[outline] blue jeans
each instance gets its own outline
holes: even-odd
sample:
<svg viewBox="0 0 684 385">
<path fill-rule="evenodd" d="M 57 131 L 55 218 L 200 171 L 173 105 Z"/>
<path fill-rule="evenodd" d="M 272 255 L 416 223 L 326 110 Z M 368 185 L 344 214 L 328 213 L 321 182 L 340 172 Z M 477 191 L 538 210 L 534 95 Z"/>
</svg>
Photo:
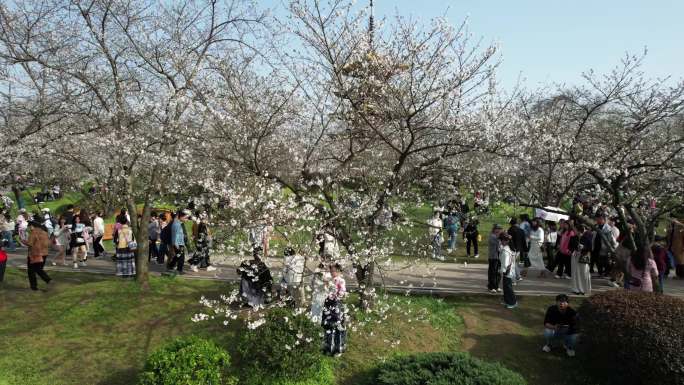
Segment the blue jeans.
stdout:
<svg viewBox="0 0 684 385">
<path fill-rule="evenodd" d="M 453 229 L 454 230 L 450 229 L 448 231 L 449 238 L 448 243 L 448 247 L 449 249 L 453 249 L 457 246 L 456 245 L 457 230 Z"/>
<path fill-rule="evenodd" d="M 13 237 L 13 232 L 11 231 L 3 231 L 2 234 L 2 239 L 8 241 L 8 251 L 12 252 L 16 251 L 16 246 Z"/>
<path fill-rule="evenodd" d="M 551 346 L 554 339 L 563 339 L 565 346 L 569 349 L 574 350 L 576 345 L 577 337 L 577 333 L 569 334 L 565 331 L 559 331 L 552 329 L 544 328 L 544 336 L 546 344 L 547 345 Z"/>
</svg>

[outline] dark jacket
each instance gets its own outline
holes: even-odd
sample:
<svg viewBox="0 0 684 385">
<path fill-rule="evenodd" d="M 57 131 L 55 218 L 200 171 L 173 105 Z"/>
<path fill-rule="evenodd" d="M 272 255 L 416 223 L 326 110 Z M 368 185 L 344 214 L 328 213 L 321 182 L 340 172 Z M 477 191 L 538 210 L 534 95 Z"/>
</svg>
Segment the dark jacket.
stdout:
<svg viewBox="0 0 684 385">
<path fill-rule="evenodd" d="M 464 229 L 464 236 L 469 239 L 476 239 L 478 236 L 479 232 L 476 224 L 472 223 L 468 223 Z"/>
<path fill-rule="evenodd" d="M 525 232 L 518 225 L 514 225 L 509 228 L 507 232 L 511 237 L 511 241 L 509 245 L 511 249 L 516 252 L 520 252 L 525 250 L 526 243 L 526 239 Z"/>
</svg>

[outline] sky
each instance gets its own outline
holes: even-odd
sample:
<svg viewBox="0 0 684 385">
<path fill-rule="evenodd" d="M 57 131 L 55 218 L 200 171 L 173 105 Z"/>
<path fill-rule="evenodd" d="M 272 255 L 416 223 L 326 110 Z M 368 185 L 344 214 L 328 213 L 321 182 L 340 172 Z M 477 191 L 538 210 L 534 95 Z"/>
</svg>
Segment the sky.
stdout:
<svg viewBox="0 0 684 385">
<path fill-rule="evenodd" d="M 374 0 L 376 18 L 386 18 L 389 22 L 396 13 L 428 21 L 433 17 L 445 16 L 450 23 L 459 25 L 467 16 L 473 36 L 483 38 L 485 42 L 499 42 L 503 61 L 497 75 L 498 82 L 506 88 L 514 86 L 520 77 L 526 86 L 533 87 L 551 83 L 577 84 L 581 82 L 581 73 L 590 69 L 603 73 L 618 65 L 626 53 L 641 54 L 647 47 L 648 53 L 642 68 L 648 77 L 660 77 L 671 76 L 675 79 L 684 79 L 684 0 L 565 0 Z M 270 7 L 280 7 L 282 3 L 277 0 L 261 0 L 260 4 Z M 369 0 L 356 0 L 359 5 L 366 5 Z"/>
</svg>

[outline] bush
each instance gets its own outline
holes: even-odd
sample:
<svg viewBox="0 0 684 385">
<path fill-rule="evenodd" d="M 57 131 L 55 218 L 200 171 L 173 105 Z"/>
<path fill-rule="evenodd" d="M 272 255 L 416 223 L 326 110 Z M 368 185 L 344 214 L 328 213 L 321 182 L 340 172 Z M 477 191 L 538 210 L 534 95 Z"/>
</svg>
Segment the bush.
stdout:
<svg viewBox="0 0 684 385">
<path fill-rule="evenodd" d="M 321 370 L 323 359 L 321 351 L 321 328 L 313 323 L 305 314 L 294 315 L 292 311 L 280 308 L 276 308 L 269 311 L 262 326 L 247 330 L 242 334 L 238 348 L 241 355 L 241 366 L 244 370 L 244 376 L 246 384 L 276 384 L 286 380 L 292 383 L 309 379 Z"/>
<path fill-rule="evenodd" d="M 332 365 L 328 360 L 324 359 L 315 370 L 312 370 L 305 379 L 299 380 L 276 378 L 264 381 L 263 379 L 252 383 L 263 385 L 332 385 L 336 383 Z"/>
<path fill-rule="evenodd" d="M 525 385 L 526 381 L 518 374 L 496 363 L 489 363 L 470 356 L 466 353 L 421 353 L 412 355 L 394 358 L 379 366 L 376 373 L 376 385 Z"/>
<path fill-rule="evenodd" d="M 598 375 L 610 375 L 611 383 L 630 384 L 684 384 L 684 350 L 682 346 L 684 339 L 684 329 L 681 324 L 684 319 L 684 301 L 678 298 L 648 293 L 622 290 L 602 293 L 591 296 L 580 307 L 582 341 L 580 352 L 587 365 Z"/>
<path fill-rule="evenodd" d="M 151 354 L 148 358 L 140 378 L 140 385 L 229 385 L 238 383 L 234 378 L 226 375 L 230 362 L 230 356 L 226 351 L 212 342 L 196 337 L 187 337 L 178 339 Z"/>
</svg>

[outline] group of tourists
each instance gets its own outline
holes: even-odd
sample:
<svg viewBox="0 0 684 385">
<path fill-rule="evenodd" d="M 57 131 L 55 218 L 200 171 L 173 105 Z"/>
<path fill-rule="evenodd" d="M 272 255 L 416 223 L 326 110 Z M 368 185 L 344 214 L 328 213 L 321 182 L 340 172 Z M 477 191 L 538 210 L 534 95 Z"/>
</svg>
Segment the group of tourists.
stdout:
<svg viewBox="0 0 684 385">
<path fill-rule="evenodd" d="M 331 233 L 332 227 L 326 226 L 313 237 L 319 244 L 318 265 L 311 275 L 310 283 L 305 282 L 306 258 L 291 247 L 285 247 L 283 254 L 283 272 L 278 291 L 274 287 L 273 277 L 269 268 L 264 261 L 268 248 L 272 226 L 265 222 L 253 226 L 247 234 L 252 247 L 252 258 L 241 263 L 237 270 L 240 279 L 239 294 L 242 305 L 258 309 L 274 301 L 274 297 L 287 304 L 300 308 L 305 306 L 305 291 L 311 291 L 311 299 L 309 317 L 315 323 L 321 325 L 324 331 L 324 353 L 331 355 L 339 355 L 346 350 L 346 327 L 347 311 L 343 301 L 346 295 L 346 285 L 341 264 L 339 262 L 339 251 L 335 237 Z"/>
<path fill-rule="evenodd" d="M 505 233 L 500 225 L 494 225 L 489 237 L 489 251 L 488 290 L 493 293 L 499 292 L 502 273 L 504 301 L 507 308 L 513 308 L 517 305 L 513 285 L 534 270 L 539 271 L 539 277 L 543 277 L 548 273 L 554 274 L 555 279 L 569 279 L 572 293 L 578 295 L 590 295 L 592 288 L 592 276 L 608 280 L 609 285 L 631 290 L 664 292 L 664 283 L 674 263 L 666 247 L 664 237 L 656 236 L 654 243 L 647 248 L 641 247 L 641 243 L 637 240 L 634 245 L 629 244 L 627 234 L 622 233 L 615 224 L 615 220 L 602 213 L 596 213 L 594 226 L 576 223 L 572 220 L 560 220 L 558 225 L 552 222 L 546 224 L 546 231 L 541 227 L 545 222 L 538 218 L 528 220 L 527 215 L 521 215 L 520 222 L 515 218 L 510 221 L 510 226 Z M 626 231 L 630 232 L 633 239 L 638 237 L 632 223 L 626 223 Z"/>
<path fill-rule="evenodd" d="M 432 258 L 443 261 L 445 260 L 442 250 L 443 239 L 442 232 L 444 229 L 448 235 L 448 241 L 447 252 L 452 253 L 456 249 L 459 230 L 462 229 L 462 236 L 466 243 L 466 252 L 468 259 L 472 254 L 475 258 L 479 258 L 479 242 L 481 239 L 478 228 L 479 223 L 476 216 L 468 216 L 469 209 L 467 204 L 464 199 L 460 201 L 455 199 L 447 202 L 447 206 L 439 206 L 434 209 L 432 217 L 428 219 L 427 224 L 432 247 Z"/>
<path fill-rule="evenodd" d="M 50 262 L 53 266 L 64 266 L 71 265 L 75 269 L 87 266 L 89 256 L 96 259 L 108 256 L 102 242 L 105 235 L 105 224 L 101 211 L 90 216 L 85 209 L 78 209 L 69 204 L 63 213 L 55 220 L 48 208 L 42 209 L 40 213 L 29 214 L 25 208 L 20 209 L 16 218 L 12 218 L 8 210 L 0 213 L 1 247 L 13 253 L 17 247 L 28 247 L 29 280 L 32 289 L 37 290 L 36 274 L 48 282 L 49 280 L 42 267 L 48 262 L 49 249 L 57 251 Z M 166 264 L 168 270 L 182 275 L 186 257 L 186 247 L 189 243 L 184 223 L 192 216 L 188 210 L 180 210 L 175 213 L 152 214 L 148 227 L 149 237 L 149 262 L 153 260 L 160 264 Z M 135 256 L 138 244 L 131 226 L 130 215 L 126 209 L 121 209 L 112 228 L 112 240 L 115 250 L 112 258 L 115 262 L 117 276 L 124 278 L 132 278 L 136 275 Z M 195 244 L 195 252 L 188 261 L 193 272 L 202 269 L 213 272 L 216 268 L 210 264 L 209 255 L 211 240 L 207 214 L 198 212 L 193 223 L 192 238 Z M 71 262 L 67 263 L 67 256 L 71 257 Z"/>
</svg>

